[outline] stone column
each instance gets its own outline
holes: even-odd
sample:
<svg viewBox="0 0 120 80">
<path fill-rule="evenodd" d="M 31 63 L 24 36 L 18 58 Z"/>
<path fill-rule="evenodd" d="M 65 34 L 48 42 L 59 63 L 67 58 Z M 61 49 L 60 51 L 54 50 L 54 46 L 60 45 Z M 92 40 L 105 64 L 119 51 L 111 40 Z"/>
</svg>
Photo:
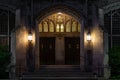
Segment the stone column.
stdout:
<svg viewBox="0 0 120 80">
<path fill-rule="evenodd" d="M 61 65 L 65 63 L 65 48 L 64 45 L 65 47 L 64 41 L 64 37 L 56 37 L 55 44 L 55 64 Z"/>
<path fill-rule="evenodd" d="M 84 70 L 84 66 L 85 68 L 84 63 L 85 60 L 84 55 L 84 21 L 82 19 L 81 23 L 81 27 L 80 36 L 80 67 L 83 72 Z"/>
<path fill-rule="evenodd" d="M 36 70 L 39 69 L 40 63 L 40 59 L 39 46 L 39 38 L 40 40 L 39 34 L 40 36 L 39 31 L 39 27 L 38 26 L 39 22 L 36 22 L 36 26 L 35 33 L 36 34 L 35 37 L 35 68 Z"/>
<path fill-rule="evenodd" d="M 109 62 L 108 49 L 108 33 L 104 33 L 104 77 L 107 79 L 109 79 L 110 75 L 110 71 Z"/>
<path fill-rule="evenodd" d="M 28 33 L 26 27 L 22 27 L 22 26 L 16 30 L 16 46 L 15 44 L 16 48 L 15 47 L 16 51 L 16 74 L 17 76 L 21 76 L 22 74 L 23 73 L 27 71 L 26 60 L 27 47 L 28 43 L 28 37 L 27 39 L 28 35 L 27 36 Z"/>
<path fill-rule="evenodd" d="M 108 49 L 109 51 L 108 46 L 108 34 L 105 30 L 104 32 L 103 36 L 104 40 L 104 43 L 103 41 L 104 45 L 103 44 L 104 48 L 104 76 L 107 80 L 110 76 L 110 69 L 108 61 L 109 63 Z M 99 9 L 99 21 L 101 26 L 104 27 L 104 10 L 103 9 Z"/>
<path fill-rule="evenodd" d="M 11 55 L 12 53 L 11 58 L 11 63 L 9 65 L 9 78 L 11 79 L 15 79 L 16 75 L 16 30 L 20 25 L 20 9 L 17 9 L 15 13 L 15 25 L 16 29 L 14 29 L 11 33 L 11 47 L 10 51 L 11 49 Z"/>
<path fill-rule="evenodd" d="M 26 53 L 26 63 L 27 71 L 29 72 L 33 72 L 35 69 L 35 60 L 34 51 L 34 47 L 32 41 L 28 41 L 28 45 Z"/>
<path fill-rule="evenodd" d="M 86 51 L 85 56 L 85 60 L 86 58 L 85 63 L 85 67 L 86 69 L 84 70 L 91 72 L 92 72 L 93 68 L 92 69 L 93 65 L 93 45 L 92 41 L 87 41 Z"/>
<path fill-rule="evenodd" d="M 103 67 L 104 53 L 104 40 L 103 42 L 104 39 L 103 34 L 103 30 L 99 27 L 97 27 L 97 24 L 92 30 L 93 40 L 92 38 L 93 42 L 93 72 L 99 76 L 103 76 Z"/>
<path fill-rule="evenodd" d="M 16 67 L 15 69 L 16 62 L 16 58 L 15 53 L 16 55 L 15 51 L 16 47 L 15 49 L 16 41 L 15 32 L 12 32 L 11 35 L 11 55 L 12 53 L 11 58 L 11 63 L 9 65 L 9 78 L 11 79 L 15 79 L 15 71 Z"/>
</svg>

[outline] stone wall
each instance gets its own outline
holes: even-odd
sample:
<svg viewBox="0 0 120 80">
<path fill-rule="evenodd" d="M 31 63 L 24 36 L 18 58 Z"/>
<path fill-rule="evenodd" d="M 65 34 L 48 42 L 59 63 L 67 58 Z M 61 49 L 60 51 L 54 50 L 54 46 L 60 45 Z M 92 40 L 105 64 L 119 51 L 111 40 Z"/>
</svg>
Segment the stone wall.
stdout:
<svg viewBox="0 0 120 80">
<path fill-rule="evenodd" d="M 93 27 L 92 26 L 90 30 L 91 34 L 91 41 L 89 41 L 91 42 L 87 41 L 86 37 L 87 39 L 87 34 L 88 30 L 86 29 L 85 28 L 84 37 L 85 35 L 84 39 L 84 43 L 85 47 L 84 46 L 85 50 L 85 56 L 86 54 L 85 59 L 87 59 L 87 56 L 86 58 L 87 54 L 87 50 L 91 50 L 92 52 L 93 57 L 92 55 L 93 60 L 91 61 L 93 61 L 92 64 L 92 69 L 93 71 L 92 72 L 97 74 L 98 75 L 102 75 L 103 77 L 103 67 L 104 65 L 103 64 L 104 60 L 103 62 L 104 58 L 104 48 L 103 39 L 104 41 L 103 36 L 103 30 L 98 26 L 100 25 L 97 25 Z M 87 61 L 86 63 L 87 60 L 84 62 L 86 62 L 85 65 L 87 65 Z"/>
<path fill-rule="evenodd" d="M 32 57 L 34 61 L 36 55 L 35 52 L 35 34 L 34 30 L 31 30 L 33 38 L 32 36 L 32 39 L 31 44 L 33 45 L 29 45 L 28 38 L 28 28 L 24 27 L 26 26 L 20 26 L 22 27 L 17 27 L 19 28 L 15 31 L 16 35 L 16 42 L 15 46 L 16 50 L 15 48 L 16 62 L 16 71 L 17 77 L 19 74 L 19 76 L 24 73 L 28 71 L 28 68 L 27 59 L 29 55 L 28 54 L 30 53 L 34 55 Z M 35 63 L 36 62 L 31 62 L 30 65 Z M 31 50 L 29 50 L 30 47 Z M 29 52 L 30 51 L 32 52 Z"/>
<path fill-rule="evenodd" d="M 28 43 L 27 45 L 28 41 L 28 38 L 27 40 L 28 34 L 27 30 L 25 26 L 23 26 L 19 28 L 16 30 L 16 73 L 17 75 L 21 75 L 25 70 L 26 72 L 26 55 L 27 49 Z"/>
<path fill-rule="evenodd" d="M 99 75 L 103 75 L 103 71 L 102 73 L 103 69 L 103 62 L 104 56 L 104 52 L 103 47 L 104 49 L 103 38 L 103 30 L 97 25 L 93 27 L 91 35 L 92 35 L 93 51 L 93 69 L 94 73 L 97 73 Z"/>
</svg>

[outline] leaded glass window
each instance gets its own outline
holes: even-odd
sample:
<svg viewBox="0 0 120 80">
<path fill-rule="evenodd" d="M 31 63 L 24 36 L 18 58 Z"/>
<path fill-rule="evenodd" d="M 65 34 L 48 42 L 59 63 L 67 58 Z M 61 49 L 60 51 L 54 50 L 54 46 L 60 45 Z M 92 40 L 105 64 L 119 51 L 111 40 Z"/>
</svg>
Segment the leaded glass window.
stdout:
<svg viewBox="0 0 120 80">
<path fill-rule="evenodd" d="M 42 20 L 39 24 L 39 32 L 80 32 L 80 24 L 77 20 L 70 16 L 64 13 L 58 12 L 60 13 L 56 13 L 49 16 Z"/>
<path fill-rule="evenodd" d="M 80 29 L 81 25 L 79 23 L 78 25 L 78 32 L 80 32 Z"/>
<path fill-rule="evenodd" d="M 108 32 L 109 38 L 108 37 L 109 41 L 108 40 L 109 43 L 109 48 L 112 48 L 114 46 L 119 46 L 120 44 L 120 9 L 116 9 L 116 10 L 111 11 L 105 14 L 104 17 L 104 26 Z"/>
<path fill-rule="evenodd" d="M 77 32 L 77 25 L 75 21 L 72 23 L 72 32 Z"/>
<path fill-rule="evenodd" d="M 10 11 L 5 10 L 1 9 L 0 10 L 0 45 L 6 45 L 10 47 L 10 41 L 11 37 L 10 39 L 11 36 L 10 35 L 12 30 L 14 29 L 15 25 L 15 14 L 10 12 Z"/>
<path fill-rule="evenodd" d="M 39 32 L 43 32 L 42 31 L 43 27 L 42 29 L 42 24 L 39 24 Z"/>
<path fill-rule="evenodd" d="M 71 32 L 71 22 L 69 20 L 66 24 L 66 32 Z"/>
<path fill-rule="evenodd" d="M 44 32 L 48 32 L 48 23 L 46 22 L 44 22 L 43 25 Z"/>
<path fill-rule="evenodd" d="M 54 32 L 54 26 L 53 22 L 50 22 L 49 25 L 50 32 Z"/>
</svg>

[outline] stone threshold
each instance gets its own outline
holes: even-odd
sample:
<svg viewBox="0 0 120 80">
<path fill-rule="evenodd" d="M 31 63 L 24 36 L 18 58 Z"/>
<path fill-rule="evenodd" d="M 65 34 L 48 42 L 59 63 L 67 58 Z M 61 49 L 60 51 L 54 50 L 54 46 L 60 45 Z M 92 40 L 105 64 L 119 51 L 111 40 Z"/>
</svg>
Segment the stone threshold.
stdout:
<svg viewBox="0 0 120 80">
<path fill-rule="evenodd" d="M 26 79 L 30 79 L 28 80 L 35 79 L 46 79 L 44 80 L 48 79 L 47 80 L 51 79 L 54 80 L 59 79 L 57 80 L 61 79 L 64 80 L 65 79 L 74 80 L 78 79 L 79 80 L 84 79 L 82 80 L 86 79 L 89 80 L 87 79 L 92 80 L 98 80 L 97 77 L 23 77 L 25 78 L 21 77 L 20 80 L 24 79 L 22 80 Z"/>
</svg>

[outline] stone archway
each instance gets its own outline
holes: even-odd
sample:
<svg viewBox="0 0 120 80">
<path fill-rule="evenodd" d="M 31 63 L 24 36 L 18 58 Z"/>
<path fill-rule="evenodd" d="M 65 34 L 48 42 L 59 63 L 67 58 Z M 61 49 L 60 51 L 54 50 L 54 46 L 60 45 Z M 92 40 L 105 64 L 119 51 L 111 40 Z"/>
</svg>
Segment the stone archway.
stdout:
<svg viewBox="0 0 120 80">
<path fill-rule="evenodd" d="M 37 43 L 36 48 L 36 56 L 37 54 L 36 59 L 36 67 L 39 68 L 39 62 L 40 64 L 39 59 L 39 55 L 40 57 L 39 52 L 39 44 L 38 46 L 39 42 L 38 43 L 39 39 L 39 34 L 38 36 L 39 32 L 38 29 L 39 31 L 37 24 L 38 26 L 39 22 L 47 16 L 57 12 L 62 12 L 74 17 L 74 18 L 78 20 L 79 23 L 81 23 L 81 28 L 80 33 L 81 31 L 80 36 L 81 37 L 80 44 L 80 64 L 81 70 L 84 70 L 84 16 L 81 16 L 79 11 L 79 13 L 78 13 L 74 10 L 69 9 L 71 8 L 64 7 L 58 6 L 60 7 L 51 8 L 48 10 L 42 13 L 41 12 L 41 16 L 40 14 L 39 17 L 35 20 L 37 21 L 36 24 L 36 35 L 37 33 L 36 38 L 36 45 Z M 45 13 L 44 15 L 42 14 Z"/>
<path fill-rule="evenodd" d="M 56 12 L 58 13 L 53 13 L 53 14 L 47 17 L 40 22 L 38 26 L 39 28 L 39 42 L 40 64 L 49 65 L 54 64 L 58 65 L 58 64 L 66 65 L 70 64 L 68 65 L 79 65 L 80 63 L 80 47 L 79 49 L 80 43 L 80 32 L 81 24 L 75 19 L 73 17 L 66 14 L 62 12 Z M 50 61 L 52 61 L 51 64 L 50 63 Z"/>
</svg>

